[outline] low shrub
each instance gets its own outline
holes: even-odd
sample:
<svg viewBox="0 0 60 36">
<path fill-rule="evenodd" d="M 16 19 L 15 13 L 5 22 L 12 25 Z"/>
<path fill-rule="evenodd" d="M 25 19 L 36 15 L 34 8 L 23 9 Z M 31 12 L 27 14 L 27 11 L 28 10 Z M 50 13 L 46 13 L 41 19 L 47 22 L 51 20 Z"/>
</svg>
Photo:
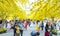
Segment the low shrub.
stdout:
<svg viewBox="0 0 60 36">
<path fill-rule="evenodd" d="M 0 28 L 0 33 L 4 33 L 8 30 L 6 28 Z"/>
<path fill-rule="evenodd" d="M 59 30 L 52 30 L 52 34 L 57 35 L 58 31 Z"/>
</svg>

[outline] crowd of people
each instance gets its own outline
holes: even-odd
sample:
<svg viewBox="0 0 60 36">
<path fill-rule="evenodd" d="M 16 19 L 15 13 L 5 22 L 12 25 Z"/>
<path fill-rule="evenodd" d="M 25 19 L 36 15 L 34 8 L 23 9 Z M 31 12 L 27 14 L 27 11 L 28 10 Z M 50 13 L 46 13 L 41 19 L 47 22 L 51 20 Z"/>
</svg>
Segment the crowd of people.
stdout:
<svg viewBox="0 0 60 36">
<path fill-rule="evenodd" d="M 33 24 L 37 25 L 36 26 L 35 30 L 31 31 L 31 36 L 39 36 L 40 35 L 40 31 L 43 31 L 45 27 L 45 36 L 52 36 L 52 32 L 50 32 L 54 29 L 60 30 L 58 29 L 60 29 L 60 21 L 55 21 L 52 23 L 48 21 L 41 21 L 39 20 L 35 21 L 31 20 L 27 19 L 29 20 L 13 20 L 9 21 L 5 20 L 4 28 L 5 28 L 9 29 L 6 31 L 9 31 L 11 29 L 15 30 L 12 32 L 14 32 L 14 36 L 21 36 L 19 35 L 23 36 L 23 32 L 25 29 L 26 31 L 28 27 L 26 26 L 30 26 L 29 27 Z M 0 24 L 2 22 L 1 20 Z M 57 28 L 58 26 L 59 28 Z M 49 31 L 49 29 L 50 29 L 50 30 Z"/>
</svg>

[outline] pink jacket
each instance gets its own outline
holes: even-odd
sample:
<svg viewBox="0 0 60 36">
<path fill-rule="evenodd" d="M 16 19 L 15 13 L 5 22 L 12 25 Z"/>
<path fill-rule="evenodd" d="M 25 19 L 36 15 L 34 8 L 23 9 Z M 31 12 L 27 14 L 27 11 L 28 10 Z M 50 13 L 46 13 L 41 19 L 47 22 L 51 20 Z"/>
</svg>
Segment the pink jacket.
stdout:
<svg viewBox="0 0 60 36">
<path fill-rule="evenodd" d="M 49 32 L 47 32 L 49 31 L 45 32 L 45 36 L 49 36 Z"/>
</svg>

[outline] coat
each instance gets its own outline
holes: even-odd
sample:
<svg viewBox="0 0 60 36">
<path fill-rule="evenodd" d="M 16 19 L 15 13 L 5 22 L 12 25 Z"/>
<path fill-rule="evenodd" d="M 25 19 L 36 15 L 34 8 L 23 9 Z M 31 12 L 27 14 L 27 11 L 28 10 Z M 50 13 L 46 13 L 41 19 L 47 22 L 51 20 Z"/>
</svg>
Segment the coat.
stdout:
<svg viewBox="0 0 60 36">
<path fill-rule="evenodd" d="M 45 33 L 45 36 L 49 36 L 49 32 L 47 30 Z"/>
</svg>

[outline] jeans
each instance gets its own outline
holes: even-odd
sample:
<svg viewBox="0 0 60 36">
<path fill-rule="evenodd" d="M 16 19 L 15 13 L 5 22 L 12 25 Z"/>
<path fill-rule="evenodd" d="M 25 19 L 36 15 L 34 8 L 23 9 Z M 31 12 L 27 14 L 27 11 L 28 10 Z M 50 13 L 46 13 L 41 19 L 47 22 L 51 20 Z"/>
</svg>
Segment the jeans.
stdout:
<svg viewBox="0 0 60 36">
<path fill-rule="evenodd" d="M 23 36 L 23 30 L 20 30 L 20 32 L 21 36 Z"/>
</svg>

